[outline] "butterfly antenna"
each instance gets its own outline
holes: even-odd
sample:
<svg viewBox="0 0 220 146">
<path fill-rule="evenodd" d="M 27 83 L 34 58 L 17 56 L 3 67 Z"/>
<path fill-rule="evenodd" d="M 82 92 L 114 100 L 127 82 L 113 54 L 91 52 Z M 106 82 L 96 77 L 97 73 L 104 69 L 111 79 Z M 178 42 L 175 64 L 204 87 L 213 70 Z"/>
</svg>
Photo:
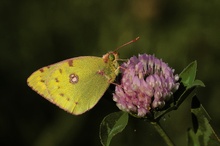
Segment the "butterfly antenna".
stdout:
<svg viewBox="0 0 220 146">
<path fill-rule="evenodd" d="M 139 40 L 140 37 L 138 37 L 122 45 L 115 49 L 115 52 L 121 48 L 135 42 L 138 40 Z"/>
</svg>

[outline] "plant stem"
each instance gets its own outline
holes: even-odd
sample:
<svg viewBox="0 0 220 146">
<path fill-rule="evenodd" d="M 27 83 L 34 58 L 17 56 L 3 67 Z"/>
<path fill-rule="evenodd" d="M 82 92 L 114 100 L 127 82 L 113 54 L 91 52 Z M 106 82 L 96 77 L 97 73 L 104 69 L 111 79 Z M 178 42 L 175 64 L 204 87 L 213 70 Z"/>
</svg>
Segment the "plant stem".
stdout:
<svg viewBox="0 0 220 146">
<path fill-rule="evenodd" d="M 152 123 L 157 131 L 161 136 L 164 140 L 168 146 L 174 146 L 174 144 L 164 130 L 159 123 L 160 122 L 152 122 Z"/>
</svg>

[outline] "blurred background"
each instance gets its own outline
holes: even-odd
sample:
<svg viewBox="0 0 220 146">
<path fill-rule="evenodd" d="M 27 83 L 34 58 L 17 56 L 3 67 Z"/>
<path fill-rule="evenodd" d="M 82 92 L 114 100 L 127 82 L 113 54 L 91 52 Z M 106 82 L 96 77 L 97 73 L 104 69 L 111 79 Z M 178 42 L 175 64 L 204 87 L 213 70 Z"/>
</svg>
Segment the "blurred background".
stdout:
<svg viewBox="0 0 220 146">
<path fill-rule="evenodd" d="M 198 64 L 197 78 L 203 81 L 207 87 L 198 89 L 198 95 L 199 99 L 212 118 L 211 123 L 217 134 L 220 135 L 220 112 L 219 108 L 220 98 L 220 80 L 219 76 L 220 66 L 220 1 L 214 0 L 196 0 L 192 1 L 186 0 L 181 1 L 169 0 L 137 0 L 107 1 L 95 0 L 91 1 L 71 0 L 60 1 L 49 0 L 45 1 L 23 0 L 18 1 L 8 0 L 0 0 L 0 51 L 1 79 L 0 116 L 0 145 L 7 145 L 60 146 L 101 145 L 99 141 L 99 124 L 104 117 L 111 112 L 119 111 L 111 99 L 113 91 L 108 90 L 104 96 L 96 106 L 91 110 L 80 116 L 74 116 L 69 114 L 52 104 L 30 89 L 26 84 L 26 80 L 31 73 L 44 66 L 69 58 L 80 56 L 101 56 L 107 52 L 139 36 L 140 40 L 119 50 L 120 58 L 129 58 L 134 55 L 141 53 L 155 54 L 157 58 L 161 58 L 179 73 L 192 61 L 197 60 Z M 113 139 L 112 146 L 155 145 L 164 145 L 163 141 L 150 124 L 143 120 L 137 119 L 131 117 L 128 125 L 125 130 Z M 182 105 L 179 110 L 169 114 L 169 116 L 164 118 L 163 124 L 176 144 L 182 146 L 186 145 L 187 133 L 187 129 L 190 125 L 189 101 Z"/>
</svg>

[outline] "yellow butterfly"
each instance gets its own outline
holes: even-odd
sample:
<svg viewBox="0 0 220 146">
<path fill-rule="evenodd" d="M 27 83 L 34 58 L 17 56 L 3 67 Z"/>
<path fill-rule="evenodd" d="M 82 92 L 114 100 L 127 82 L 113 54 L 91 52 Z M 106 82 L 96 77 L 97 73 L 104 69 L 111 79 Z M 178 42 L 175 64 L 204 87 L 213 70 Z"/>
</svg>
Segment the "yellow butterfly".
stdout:
<svg viewBox="0 0 220 146">
<path fill-rule="evenodd" d="M 99 100 L 103 95 L 111 83 L 113 83 L 115 79 L 119 72 L 118 55 L 117 50 L 122 47 L 131 43 L 139 39 L 139 37 L 121 46 L 114 51 L 110 52 L 106 54 L 101 57 L 87 56 L 77 57 L 65 60 L 42 68 L 34 72 L 27 80 L 28 85 L 36 92 L 61 108 L 75 115 L 78 115 L 83 113 L 94 107 Z"/>
</svg>

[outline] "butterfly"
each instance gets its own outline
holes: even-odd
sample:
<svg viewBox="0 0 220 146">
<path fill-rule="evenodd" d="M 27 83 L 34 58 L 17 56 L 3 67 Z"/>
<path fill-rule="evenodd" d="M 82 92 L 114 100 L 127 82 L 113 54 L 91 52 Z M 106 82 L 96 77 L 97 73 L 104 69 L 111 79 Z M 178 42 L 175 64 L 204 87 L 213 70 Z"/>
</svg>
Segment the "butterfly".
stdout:
<svg viewBox="0 0 220 146">
<path fill-rule="evenodd" d="M 84 56 L 72 58 L 50 65 L 39 69 L 30 75 L 31 76 L 27 79 L 27 83 L 32 89 L 45 98 L 56 105 L 70 113 L 76 115 L 80 115 L 94 107 L 105 92 L 108 88 L 111 83 L 113 83 L 116 77 L 119 73 L 119 65 L 118 61 L 119 57 L 117 51 L 118 49 L 135 41 L 139 39 L 139 36 L 137 38 L 119 47 L 114 51 L 108 52 L 102 57 L 88 56 Z"/>
</svg>

